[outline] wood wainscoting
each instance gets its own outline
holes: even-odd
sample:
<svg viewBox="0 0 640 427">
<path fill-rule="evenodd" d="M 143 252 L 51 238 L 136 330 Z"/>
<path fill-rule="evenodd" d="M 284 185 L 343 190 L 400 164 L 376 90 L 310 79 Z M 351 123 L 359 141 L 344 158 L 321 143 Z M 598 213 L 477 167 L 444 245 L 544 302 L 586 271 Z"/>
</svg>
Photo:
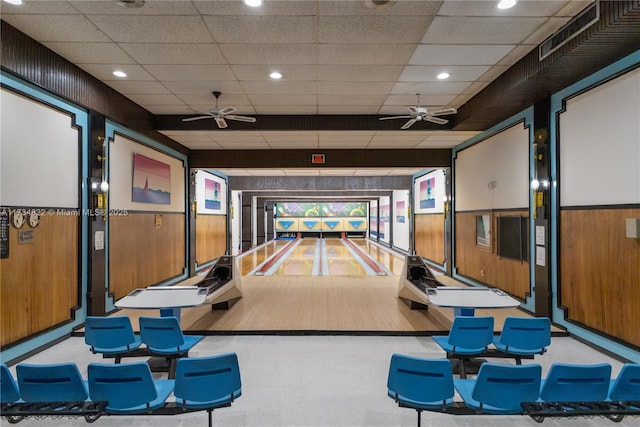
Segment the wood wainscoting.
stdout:
<svg viewBox="0 0 640 427">
<path fill-rule="evenodd" d="M 521 216 L 528 217 L 528 212 L 521 210 L 513 210 L 515 211 L 485 212 L 476 211 L 472 212 L 456 213 L 455 220 L 455 265 L 458 274 L 471 278 L 486 285 L 499 288 L 518 298 L 524 299 L 530 291 L 529 262 L 519 261 L 497 256 L 496 232 L 497 228 L 497 216 Z M 489 247 L 480 246 L 476 244 L 476 219 L 477 215 L 489 215 L 491 223 L 490 243 Z"/>
<path fill-rule="evenodd" d="M 109 291 L 117 299 L 121 298 L 136 288 L 141 288 L 158 283 L 183 274 L 186 267 L 185 252 L 185 213 L 141 213 L 129 211 L 127 216 L 111 216 L 109 230 Z M 156 221 L 156 215 L 161 215 L 159 227 Z"/>
<path fill-rule="evenodd" d="M 640 311 L 640 239 L 626 238 L 626 218 L 640 218 L 640 209 L 594 209 L 561 210 L 560 221 L 560 237 L 559 260 L 560 278 L 559 285 L 560 305 L 566 309 L 566 318 L 600 332 L 640 348 L 640 329 L 637 321 Z"/>
<path fill-rule="evenodd" d="M 212 215 L 198 214 L 196 220 L 196 259 L 197 265 L 202 265 L 226 253 L 227 245 L 227 217 L 224 215 Z"/>
<path fill-rule="evenodd" d="M 78 233 L 80 217 L 77 210 L 60 210 L 53 214 L 41 215 L 41 221 L 37 228 L 32 229 L 26 224 L 19 230 L 9 226 L 9 258 L 0 260 L 0 284 L 1 344 L 3 346 L 31 336 L 72 319 L 72 310 L 79 306 L 79 250 Z M 32 243 L 18 243 L 19 231 L 33 231 L 33 239 Z"/>
<path fill-rule="evenodd" d="M 440 265 L 444 264 L 445 258 L 445 220 L 444 213 L 436 213 L 434 214 L 418 214 L 414 215 L 414 231 L 415 239 L 414 246 L 416 254 L 433 262 Z"/>
</svg>

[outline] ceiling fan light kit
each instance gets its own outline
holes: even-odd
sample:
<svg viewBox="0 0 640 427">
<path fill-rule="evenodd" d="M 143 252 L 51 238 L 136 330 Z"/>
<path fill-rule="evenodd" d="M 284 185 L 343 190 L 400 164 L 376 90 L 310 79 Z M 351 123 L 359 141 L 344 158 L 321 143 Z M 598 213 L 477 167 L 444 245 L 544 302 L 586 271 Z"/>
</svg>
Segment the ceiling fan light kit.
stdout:
<svg viewBox="0 0 640 427">
<path fill-rule="evenodd" d="M 230 120 L 253 123 L 257 120 L 253 117 L 230 114 L 237 110 L 235 107 L 229 106 L 222 108 L 218 108 L 218 102 L 221 92 L 217 91 L 213 91 L 212 93 L 216 99 L 215 107 L 211 109 L 206 113 L 202 113 L 202 115 L 182 119 L 183 122 L 187 122 L 210 118 L 214 120 L 219 128 L 223 129 L 228 127 L 226 119 Z"/>
<path fill-rule="evenodd" d="M 447 119 L 440 118 L 439 116 L 455 114 L 458 111 L 454 108 L 446 108 L 431 112 L 425 107 L 420 106 L 420 95 L 417 93 L 418 101 L 417 106 L 409 106 L 409 115 L 382 117 L 378 120 L 403 119 L 410 119 L 400 128 L 404 130 L 408 129 L 419 121 L 426 121 L 441 125 L 448 123 Z"/>
</svg>

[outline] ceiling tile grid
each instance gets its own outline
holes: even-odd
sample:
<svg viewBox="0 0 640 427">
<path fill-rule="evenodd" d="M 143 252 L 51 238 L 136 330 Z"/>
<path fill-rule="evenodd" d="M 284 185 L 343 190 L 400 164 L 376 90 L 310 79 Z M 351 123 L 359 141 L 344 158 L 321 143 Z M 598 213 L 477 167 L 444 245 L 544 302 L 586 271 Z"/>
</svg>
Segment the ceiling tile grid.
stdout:
<svg viewBox="0 0 640 427">
<path fill-rule="evenodd" d="M 38 41 L 156 115 L 187 115 L 208 112 L 216 103 L 211 91 L 221 91 L 220 106 L 233 106 L 240 115 L 405 115 L 409 106 L 420 104 L 430 110 L 461 106 L 589 4 L 583 0 L 544 0 L 520 1 L 512 9 L 498 10 L 496 0 L 381 1 L 349 0 L 265 0 L 260 8 L 250 8 L 239 0 L 187 1 L 146 0 L 141 8 L 124 7 L 112 0 L 98 1 L 28 1 L 20 7 L 2 2 L 2 19 Z M 268 135 L 253 131 L 196 133 L 171 131 L 164 133 L 190 149 L 369 148 L 449 148 L 465 140 L 465 133 L 449 138 L 422 135 L 422 131 L 360 134 L 352 132 L 350 138 L 319 132 L 314 134 Z M 124 80 L 111 75 L 116 68 L 128 73 Z M 284 76 L 276 82 L 268 75 L 277 70 Z M 445 70 L 450 76 L 444 81 L 436 76 Z M 398 130 L 405 121 L 397 120 Z"/>
</svg>

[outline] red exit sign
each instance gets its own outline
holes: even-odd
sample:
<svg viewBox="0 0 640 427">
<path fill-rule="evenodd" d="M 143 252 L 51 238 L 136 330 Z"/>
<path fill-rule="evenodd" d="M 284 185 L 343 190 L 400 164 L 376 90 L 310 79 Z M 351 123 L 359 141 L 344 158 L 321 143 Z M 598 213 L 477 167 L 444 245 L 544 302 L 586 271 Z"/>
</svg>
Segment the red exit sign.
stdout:
<svg viewBox="0 0 640 427">
<path fill-rule="evenodd" d="M 324 164 L 325 162 L 325 155 L 323 154 L 312 154 L 312 163 L 315 164 Z"/>
</svg>

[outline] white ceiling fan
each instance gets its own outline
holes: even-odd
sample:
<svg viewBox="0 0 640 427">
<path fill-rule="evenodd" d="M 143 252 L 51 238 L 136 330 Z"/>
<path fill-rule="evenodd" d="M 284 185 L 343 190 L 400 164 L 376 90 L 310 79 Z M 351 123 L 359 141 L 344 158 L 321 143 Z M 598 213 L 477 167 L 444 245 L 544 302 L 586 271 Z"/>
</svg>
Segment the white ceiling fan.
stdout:
<svg viewBox="0 0 640 427">
<path fill-rule="evenodd" d="M 446 108 L 432 112 L 428 112 L 427 108 L 420 106 L 420 96 L 418 93 L 418 106 L 408 106 L 410 113 L 409 115 L 384 117 L 383 117 L 378 120 L 401 119 L 410 119 L 400 128 L 404 130 L 409 128 L 418 121 L 427 121 L 442 125 L 448 123 L 448 120 L 437 116 L 456 114 L 457 110 L 454 108 Z"/>
<path fill-rule="evenodd" d="M 214 108 L 210 109 L 208 113 L 203 113 L 204 115 L 182 119 L 183 122 L 187 122 L 192 121 L 210 118 L 214 119 L 219 128 L 223 129 L 229 127 L 225 119 L 251 123 L 256 122 L 256 118 L 252 117 L 230 114 L 237 110 L 235 107 L 228 106 L 223 108 L 218 108 L 218 100 L 221 94 L 219 91 L 212 92 L 216 99 L 216 104 Z"/>
</svg>

